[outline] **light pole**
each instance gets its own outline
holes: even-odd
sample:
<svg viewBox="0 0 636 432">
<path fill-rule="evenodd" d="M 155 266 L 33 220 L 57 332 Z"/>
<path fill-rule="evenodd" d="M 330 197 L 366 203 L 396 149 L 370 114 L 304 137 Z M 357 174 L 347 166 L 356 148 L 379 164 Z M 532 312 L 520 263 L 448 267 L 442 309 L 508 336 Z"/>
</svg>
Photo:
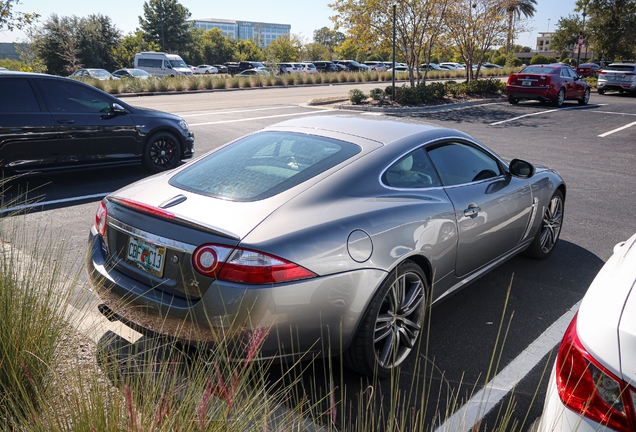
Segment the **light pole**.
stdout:
<svg viewBox="0 0 636 432">
<path fill-rule="evenodd" d="M 391 100 L 395 102 L 395 79 L 396 57 L 396 3 L 393 3 L 392 6 L 393 18 L 392 41 L 392 59 L 393 63 L 392 72 L 392 91 Z"/>
</svg>

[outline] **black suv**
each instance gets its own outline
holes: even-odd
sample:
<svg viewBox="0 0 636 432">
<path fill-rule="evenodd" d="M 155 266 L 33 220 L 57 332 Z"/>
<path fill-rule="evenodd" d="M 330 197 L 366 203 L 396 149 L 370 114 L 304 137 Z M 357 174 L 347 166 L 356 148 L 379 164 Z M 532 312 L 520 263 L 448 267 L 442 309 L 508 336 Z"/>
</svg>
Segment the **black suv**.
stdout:
<svg viewBox="0 0 636 432">
<path fill-rule="evenodd" d="M 337 65 L 333 62 L 329 61 L 314 61 L 313 63 L 316 67 L 316 69 L 320 72 L 337 72 L 340 70 Z"/>
<path fill-rule="evenodd" d="M 194 151 L 194 135 L 184 120 L 177 116 L 163 112 L 133 107 L 106 93 L 80 81 L 43 74 L 12 72 L 0 74 L 0 161 L 0 171 L 24 172 L 123 164 L 142 163 L 153 172 L 159 172 L 176 167 L 182 159 L 192 158 Z"/>
</svg>

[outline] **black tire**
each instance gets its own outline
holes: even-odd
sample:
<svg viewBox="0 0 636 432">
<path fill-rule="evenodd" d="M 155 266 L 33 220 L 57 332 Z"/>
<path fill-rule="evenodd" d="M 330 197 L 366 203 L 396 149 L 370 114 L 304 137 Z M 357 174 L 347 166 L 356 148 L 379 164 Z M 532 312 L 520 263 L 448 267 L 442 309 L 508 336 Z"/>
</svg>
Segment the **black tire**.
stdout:
<svg viewBox="0 0 636 432">
<path fill-rule="evenodd" d="M 579 105 L 587 105 L 589 101 L 590 95 L 590 90 L 591 89 L 587 88 L 584 94 L 583 98 L 579 99 L 578 101 Z"/>
<path fill-rule="evenodd" d="M 427 308 L 428 283 L 422 269 L 413 262 L 406 261 L 389 274 L 372 300 L 361 322 L 357 332 L 350 346 L 343 354 L 344 363 L 349 368 L 369 377 L 387 378 L 405 360 L 417 345 Z"/>
<path fill-rule="evenodd" d="M 541 259 L 547 258 L 553 251 L 559 238 L 560 233 L 563 221 L 564 211 L 564 198 L 561 190 L 556 190 L 549 201 L 548 206 L 543 209 L 541 224 L 537 233 L 533 241 L 524 253 L 532 258 Z"/>
<path fill-rule="evenodd" d="M 181 159 L 181 147 L 179 141 L 173 133 L 165 131 L 161 131 L 150 136 L 145 145 L 142 159 L 145 166 L 151 171 L 156 173 L 168 170 L 176 167 L 179 163 Z"/>
<path fill-rule="evenodd" d="M 553 102 L 553 105 L 560 108 L 565 100 L 566 93 L 565 95 L 565 89 L 563 88 L 561 88 L 558 93 L 557 96 Z"/>
<path fill-rule="evenodd" d="M 598 88 L 597 93 L 601 95 L 605 94 L 605 90 L 603 89 L 599 89 Z"/>
<path fill-rule="evenodd" d="M 514 105 L 519 103 L 519 99 L 515 98 L 511 96 L 508 96 L 508 99 L 509 103 Z"/>
</svg>

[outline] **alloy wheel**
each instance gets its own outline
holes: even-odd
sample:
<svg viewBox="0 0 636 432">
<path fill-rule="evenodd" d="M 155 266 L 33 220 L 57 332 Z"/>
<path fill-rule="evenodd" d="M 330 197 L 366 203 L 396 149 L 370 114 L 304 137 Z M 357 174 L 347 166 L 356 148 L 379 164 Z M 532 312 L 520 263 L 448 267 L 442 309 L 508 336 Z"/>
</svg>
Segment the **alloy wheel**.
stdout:
<svg viewBox="0 0 636 432">
<path fill-rule="evenodd" d="M 388 290 L 380 308 L 375 324 L 374 337 L 374 343 L 378 365 L 385 368 L 392 368 L 398 366 L 408 355 L 414 347 L 421 330 L 424 312 L 422 305 L 425 299 L 425 285 L 420 276 L 414 272 L 405 272 L 397 277 Z"/>
<path fill-rule="evenodd" d="M 543 252 L 546 253 L 550 252 L 555 245 L 559 237 L 563 218 L 563 202 L 561 197 L 557 195 L 554 195 L 544 213 L 540 237 L 540 245 Z"/>
</svg>

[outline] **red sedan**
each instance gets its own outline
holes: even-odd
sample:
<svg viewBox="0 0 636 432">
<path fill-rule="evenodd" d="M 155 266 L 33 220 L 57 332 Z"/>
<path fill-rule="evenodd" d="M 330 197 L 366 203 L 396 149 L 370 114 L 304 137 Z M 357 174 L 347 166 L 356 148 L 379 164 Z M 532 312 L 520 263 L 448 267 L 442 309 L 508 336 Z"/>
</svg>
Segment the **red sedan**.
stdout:
<svg viewBox="0 0 636 432">
<path fill-rule="evenodd" d="M 506 93 L 511 104 L 516 104 L 522 99 L 529 99 L 538 100 L 544 103 L 550 102 L 556 106 L 561 106 L 565 100 L 576 100 L 582 105 L 588 104 L 590 94 L 589 86 L 570 66 L 562 64 L 550 64 L 548 65 L 531 65 L 516 73 L 509 76 L 506 87 Z"/>
<path fill-rule="evenodd" d="M 580 76 L 585 77 L 597 77 L 601 68 L 598 64 L 594 63 L 583 63 L 585 64 L 580 64 L 576 69 L 576 71 Z"/>
</svg>

